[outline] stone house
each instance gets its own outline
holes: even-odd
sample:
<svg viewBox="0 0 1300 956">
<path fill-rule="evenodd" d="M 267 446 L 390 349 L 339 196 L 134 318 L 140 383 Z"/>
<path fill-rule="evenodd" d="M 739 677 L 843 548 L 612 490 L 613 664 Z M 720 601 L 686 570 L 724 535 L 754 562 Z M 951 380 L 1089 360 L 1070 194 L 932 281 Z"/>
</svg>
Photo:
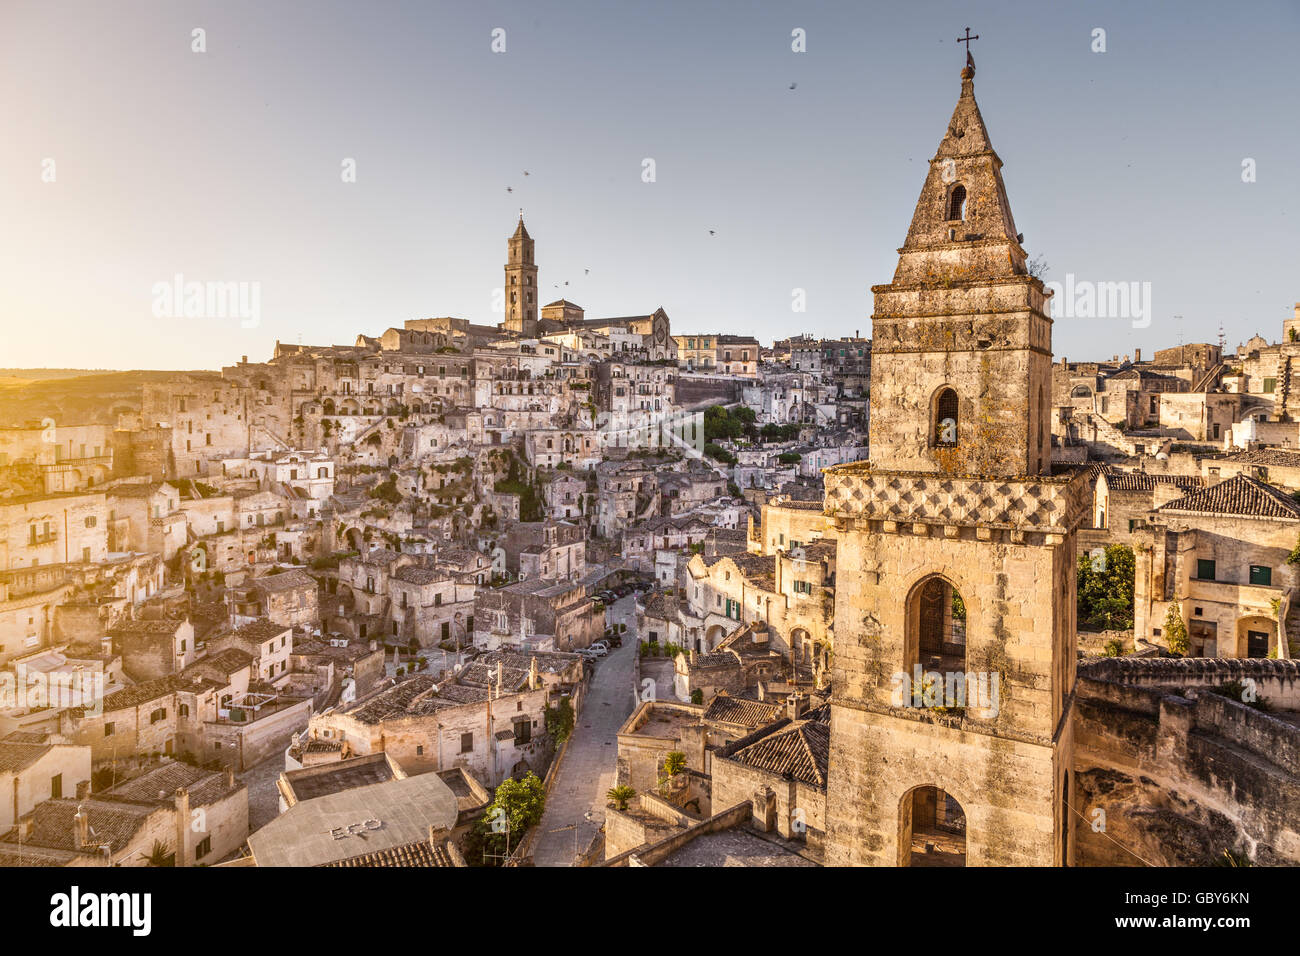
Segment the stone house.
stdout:
<svg viewBox="0 0 1300 956">
<path fill-rule="evenodd" d="M 173 761 L 99 794 L 46 800 L 20 819 L 16 830 L 0 842 L 0 863 L 13 866 L 17 863 L 64 866 L 151 866 L 155 848 L 161 848 L 172 866 L 191 866 L 214 863 L 237 850 L 248 837 L 248 788 L 235 782 L 231 773 L 209 771 Z"/>
<path fill-rule="evenodd" d="M 1240 475 L 1156 507 L 1136 534 L 1135 635 L 1165 641 L 1165 622 L 1170 605 L 1176 602 L 1188 633 L 1192 657 L 1289 657 L 1289 645 L 1300 639 L 1300 630 L 1291 614 L 1300 575 L 1287 558 L 1300 541 L 1300 503 L 1273 487 L 1250 477 Z"/>
<path fill-rule="evenodd" d="M 716 807 L 730 807 L 752 798 L 755 793 L 768 792 L 775 805 L 771 828 L 788 840 L 805 841 L 815 860 L 821 857 L 826 827 L 826 804 L 830 738 L 830 717 L 828 705 L 808 710 L 807 698 L 799 696 L 786 703 L 785 713 L 772 723 L 721 748 L 713 754 L 711 765 L 712 799 Z"/>
<path fill-rule="evenodd" d="M 110 506 L 103 491 L 47 495 L 30 495 L 0 499 L 0 571 L 54 564 L 97 563 L 105 560 L 110 549 L 108 533 Z"/>
<path fill-rule="evenodd" d="M 537 653 L 520 654 L 504 651 L 481 655 L 449 682 L 437 682 L 427 674 L 415 676 L 342 710 L 331 711 L 312 717 L 307 738 L 340 743 L 339 758 L 385 752 L 410 774 L 464 767 L 491 788 L 508 777 L 521 777 L 530 770 L 543 776 L 551 752 L 544 713 L 564 695 L 573 697 L 582 677 L 582 659 L 569 655 Z"/>
<path fill-rule="evenodd" d="M 473 621 L 474 644 L 486 650 L 509 646 L 540 650 L 571 651 L 588 647 L 605 632 L 605 614 L 593 597 L 589 597 L 585 584 L 566 582 L 552 583 L 538 578 L 498 588 L 479 589 L 476 594 Z"/>
<path fill-rule="evenodd" d="M 91 775 L 91 757 L 89 747 L 69 743 L 58 735 L 15 732 L 0 738 L 0 793 L 6 794 L 6 799 L 0 802 L 0 834 L 8 832 L 20 818 L 31 812 L 35 806 L 44 801 L 77 794 L 84 785 L 88 785 Z"/>
<path fill-rule="evenodd" d="M 194 627 L 188 619 L 164 618 L 123 621 L 108 630 L 108 635 L 112 640 L 113 652 L 121 656 L 125 672 L 133 681 L 142 682 L 180 673 L 195 659 L 197 652 Z"/>
</svg>

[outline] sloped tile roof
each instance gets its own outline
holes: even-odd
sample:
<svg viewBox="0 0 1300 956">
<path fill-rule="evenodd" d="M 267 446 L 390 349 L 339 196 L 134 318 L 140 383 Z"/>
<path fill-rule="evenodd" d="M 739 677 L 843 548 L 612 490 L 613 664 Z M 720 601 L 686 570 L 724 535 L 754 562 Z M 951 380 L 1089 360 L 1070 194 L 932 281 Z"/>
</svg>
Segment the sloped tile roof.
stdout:
<svg viewBox="0 0 1300 956">
<path fill-rule="evenodd" d="M 53 799 L 39 804 L 32 810 L 32 832 L 22 841 L 26 844 L 68 851 L 79 850 L 75 844 L 77 831 L 74 819 L 80 805 L 89 814 L 90 840 L 96 844 L 108 844 L 114 853 L 125 847 L 144 824 L 148 816 L 160 808 L 158 804 L 146 804 L 97 799 L 93 797 L 79 802 L 74 799 Z"/>
<path fill-rule="evenodd" d="M 774 721 L 781 711 L 781 707 L 777 704 L 735 697 L 721 692 L 714 698 L 703 715 L 704 720 L 716 720 L 757 728 Z"/>
<path fill-rule="evenodd" d="M 1248 476 L 1239 475 L 1212 486 L 1167 503 L 1156 510 L 1162 513 L 1172 512 L 1231 515 L 1263 518 L 1300 519 L 1300 503 L 1280 490 Z"/>
<path fill-rule="evenodd" d="M 1262 448 L 1254 450 L 1239 452 L 1226 455 L 1219 460 L 1228 462 L 1254 464 L 1281 467 L 1300 467 L 1300 453 L 1274 448 Z M 1216 459 L 1211 459 L 1211 464 Z"/>
<path fill-rule="evenodd" d="M 816 720 L 800 720 L 735 751 L 729 758 L 754 768 L 794 779 L 822 789 L 826 788 L 830 730 L 828 725 Z"/>
<path fill-rule="evenodd" d="M 21 771 L 32 765 L 53 747 L 46 744 L 35 744 L 0 741 L 0 772 Z"/>
<path fill-rule="evenodd" d="M 1162 474 L 1150 474 L 1139 472 L 1128 472 L 1106 469 L 1104 473 L 1108 487 L 1112 490 L 1121 491 L 1137 491 L 1150 492 L 1159 484 L 1171 484 L 1187 491 L 1192 491 L 1204 487 L 1204 482 L 1200 477 Z"/>
<path fill-rule="evenodd" d="M 433 846 L 427 839 L 417 842 L 387 849 L 363 854 L 346 859 L 331 862 L 321 865 L 327 867 L 453 867 L 457 865 L 453 860 L 445 845 Z"/>
</svg>

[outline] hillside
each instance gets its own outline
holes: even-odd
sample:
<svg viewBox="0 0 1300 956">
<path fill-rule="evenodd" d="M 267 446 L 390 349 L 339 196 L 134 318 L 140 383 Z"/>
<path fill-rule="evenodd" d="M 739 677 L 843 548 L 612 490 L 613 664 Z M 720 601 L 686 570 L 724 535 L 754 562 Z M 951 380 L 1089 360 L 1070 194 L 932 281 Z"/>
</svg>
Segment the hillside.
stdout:
<svg viewBox="0 0 1300 956">
<path fill-rule="evenodd" d="M 192 374 L 218 377 L 218 373 L 207 371 L 191 373 L 156 370 L 111 371 L 50 369 L 0 369 L 0 427 L 22 426 L 48 417 L 65 425 L 98 423 L 115 424 L 119 413 L 140 410 L 141 388 L 145 382 L 163 381 L 179 374 Z"/>
</svg>

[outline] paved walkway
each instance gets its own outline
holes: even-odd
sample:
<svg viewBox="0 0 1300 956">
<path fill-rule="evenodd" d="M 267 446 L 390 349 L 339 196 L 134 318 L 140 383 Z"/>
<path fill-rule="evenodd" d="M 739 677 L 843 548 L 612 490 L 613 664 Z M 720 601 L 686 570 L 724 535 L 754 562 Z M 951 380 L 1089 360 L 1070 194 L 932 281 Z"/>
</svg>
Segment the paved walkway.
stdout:
<svg viewBox="0 0 1300 956">
<path fill-rule="evenodd" d="M 637 644 L 633 595 L 614 604 L 614 619 L 627 623 L 628 629 L 623 635 L 623 647 L 615 649 L 597 665 L 581 715 L 577 719 L 572 737 L 550 794 L 533 854 L 536 866 L 571 866 L 575 858 L 575 832 L 571 829 L 557 830 L 562 827 L 575 826 L 577 852 L 585 851 L 603 824 L 607 792 L 615 783 L 617 749 L 616 732 L 633 710 L 632 676 Z"/>
</svg>

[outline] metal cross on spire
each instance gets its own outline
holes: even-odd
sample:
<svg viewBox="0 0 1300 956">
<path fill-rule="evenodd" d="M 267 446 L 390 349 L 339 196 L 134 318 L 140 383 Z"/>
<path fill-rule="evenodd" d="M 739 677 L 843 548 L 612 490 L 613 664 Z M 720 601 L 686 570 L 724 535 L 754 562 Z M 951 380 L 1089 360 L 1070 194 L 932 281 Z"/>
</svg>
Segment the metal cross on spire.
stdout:
<svg viewBox="0 0 1300 956">
<path fill-rule="evenodd" d="M 967 45 L 968 54 L 970 50 L 969 43 L 974 40 L 979 39 L 979 35 L 970 35 L 970 29 L 967 25 L 965 28 L 965 36 L 957 38 L 957 42 L 961 42 Z"/>
</svg>

